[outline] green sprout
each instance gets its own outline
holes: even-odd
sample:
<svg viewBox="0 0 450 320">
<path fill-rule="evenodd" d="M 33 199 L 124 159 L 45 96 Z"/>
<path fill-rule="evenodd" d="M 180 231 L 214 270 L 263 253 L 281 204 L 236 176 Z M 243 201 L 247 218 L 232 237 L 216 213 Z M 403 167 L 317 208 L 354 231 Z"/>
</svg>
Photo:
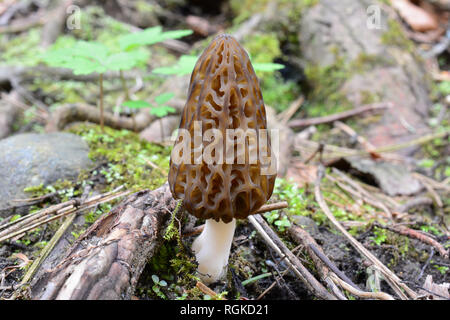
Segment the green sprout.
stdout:
<svg viewBox="0 0 450 320">
<path fill-rule="evenodd" d="M 387 231 L 384 229 L 375 227 L 374 229 L 374 233 L 375 237 L 371 237 L 371 238 L 378 246 L 386 242 L 387 238 Z"/>
<path fill-rule="evenodd" d="M 291 226 L 291 224 L 287 216 L 283 214 L 280 218 L 280 213 L 277 213 L 279 212 L 276 210 L 264 213 L 264 217 L 266 218 L 269 223 L 276 225 L 278 229 L 280 232 L 284 232 L 285 230 Z"/>
<path fill-rule="evenodd" d="M 163 280 L 160 280 L 158 276 L 156 275 L 152 275 L 152 277 L 151 277 L 154 283 L 152 289 L 155 294 L 161 298 L 164 299 L 166 298 L 165 294 L 162 292 L 160 287 L 165 287 L 167 286 L 167 282 Z"/>
<path fill-rule="evenodd" d="M 56 49 L 53 46 L 43 57 L 44 62 L 51 66 L 71 69 L 75 75 L 87 75 L 95 73 L 99 74 L 99 81 L 100 97 L 99 101 L 100 115 L 100 124 L 103 133 L 104 129 L 103 75 L 106 71 L 119 71 L 126 98 L 129 99 L 129 95 L 123 75 L 123 71 L 129 70 L 140 66 L 144 66 L 149 57 L 149 52 L 142 47 L 147 45 L 151 45 L 169 39 L 176 39 L 191 34 L 192 30 L 183 30 L 163 32 L 161 27 L 152 27 L 139 32 L 118 36 L 113 43 L 118 43 L 119 51 L 113 50 L 101 43 L 93 41 L 78 41 L 67 47 Z"/>
</svg>

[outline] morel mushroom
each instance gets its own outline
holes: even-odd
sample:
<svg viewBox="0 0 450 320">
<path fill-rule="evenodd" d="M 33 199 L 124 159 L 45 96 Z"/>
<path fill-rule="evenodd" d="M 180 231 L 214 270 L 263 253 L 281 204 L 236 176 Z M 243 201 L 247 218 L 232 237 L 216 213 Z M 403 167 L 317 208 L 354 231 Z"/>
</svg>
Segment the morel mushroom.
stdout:
<svg viewBox="0 0 450 320">
<path fill-rule="evenodd" d="M 182 116 L 178 136 L 171 155 L 169 178 L 170 189 L 175 199 L 182 199 L 186 210 L 198 218 L 206 220 L 204 230 L 194 242 L 192 247 L 197 259 L 200 278 L 204 283 L 211 283 L 220 279 L 225 273 L 237 219 L 244 219 L 249 215 L 254 214 L 271 196 L 276 176 L 276 162 L 272 152 L 270 138 L 267 132 L 266 115 L 265 108 L 257 77 L 246 52 L 234 38 L 228 35 L 218 35 L 199 58 L 191 76 L 188 97 Z"/>
</svg>

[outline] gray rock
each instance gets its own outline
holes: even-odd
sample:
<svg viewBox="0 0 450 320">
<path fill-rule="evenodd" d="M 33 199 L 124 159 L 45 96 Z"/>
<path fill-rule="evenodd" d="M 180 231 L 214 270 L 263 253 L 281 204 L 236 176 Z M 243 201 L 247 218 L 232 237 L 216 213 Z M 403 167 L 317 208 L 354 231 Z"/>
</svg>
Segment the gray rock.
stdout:
<svg viewBox="0 0 450 320">
<path fill-rule="evenodd" d="M 364 135 L 376 147 L 405 142 L 430 132 L 426 122 L 430 102 L 424 64 L 417 59 L 413 49 L 401 45 L 394 41 L 387 41 L 386 36 L 391 29 L 389 14 L 382 9 L 381 1 L 356 0 L 319 0 L 316 4 L 303 12 L 298 38 L 302 52 L 302 64 L 309 66 L 331 67 L 347 72 L 347 79 L 342 79 L 338 92 L 342 94 L 355 106 L 364 105 L 368 95 L 377 101 L 391 102 L 393 107 L 384 111 L 380 119 L 370 124 L 364 131 Z M 370 7 L 380 10 L 380 25 L 369 27 L 373 14 L 368 13 Z M 406 148 L 396 152 L 404 154 L 408 154 L 416 148 Z"/>
<path fill-rule="evenodd" d="M 359 176 L 364 175 L 377 184 L 383 192 L 391 196 L 402 195 L 414 195 L 423 189 L 422 184 L 415 178 L 411 174 L 411 173 L 406 166 L 400 165 L 394 163 L 381 161 L 376 161 L 369 159 L 347 159 L 343 160 L 350 164 L 353 174 L 357 173 Z"/>
<path fill-rule="evenodd" d="M 88 156 L 89 148 L 86 142 L 79 137 L 75 135 L 67 133 L 54 133 L 40 134 L 28 133 L 16 135 L 0 141 L 0 214 L 7 208 L 12 206 L 17 203 L 11 200 L 30 197 L 22 191 L 26 187 L 51 184 L 60 179 L 76 179 L 81 170 L 87 168 L 92 164 Z"/>
</svg>

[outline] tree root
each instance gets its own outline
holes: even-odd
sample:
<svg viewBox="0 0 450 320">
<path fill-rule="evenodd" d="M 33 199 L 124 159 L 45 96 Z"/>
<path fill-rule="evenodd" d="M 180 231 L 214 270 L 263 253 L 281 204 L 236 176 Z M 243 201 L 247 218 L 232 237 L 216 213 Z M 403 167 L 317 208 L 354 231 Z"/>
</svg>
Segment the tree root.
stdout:
<svg viewBox="0 0 450 320">
<path fill-rule="evenodd" d="M 94 223 L 84 234 L 80 236 L 59 264 L 31 283 L 31 297 L 38 300 L 55 299 L 77 300 L 122 299 L 131 299 L 140 275 L 147 261 L 157 250 L 162 240 L 162 231 L 176 205 L 176 201 L 172 197 L 167 183 L 154 191 L 145 190 L 132 195 Z"/>
</svg>

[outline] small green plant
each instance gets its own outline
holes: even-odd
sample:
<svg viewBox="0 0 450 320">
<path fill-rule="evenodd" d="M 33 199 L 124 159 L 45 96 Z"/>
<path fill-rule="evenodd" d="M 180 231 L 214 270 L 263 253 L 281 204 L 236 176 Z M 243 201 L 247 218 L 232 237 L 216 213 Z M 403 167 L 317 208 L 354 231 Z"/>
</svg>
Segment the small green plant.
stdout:
<svg viewBox="0 0 450 320">
<path fill-rule="evenodd" d="M 264 213 L 264 215 L 268 222 L 277 226 L 277 227 L 280 232 L 284 232 L 286 228 L 290 228 L 291 224 L 287 216 L 283 215 L 281 217 L 279 212 L 274 210 L 269 212 Z"/>
<path fill-rule="evenodd" d="M 160 280 L 158 276 L 156 275 L 152 275 L 152 277 L 151 277 L 154 283 L 154 284 L 152 287 L 153 292 L 158 296 L 163 299 L 166 299 L 166 295 L 161 291 L 161 287 L 165 287 L 167 286 L 167 282 L 163 280 Z"/>
<path fill-rule="evenodd" d="M 81 232 L 72 231 L 71 234 L 75 239 L 78 239 L 81 234 Z"/>
<path fill-rule="evenodd" d="M 78 41 L 71 47 L 62 48 L 54 50 L 50 50 L 44 57 L 44 61 L 51 66 L 67 68 L 72 70 L 75 75 L 86 75 L 94 73 L 99 73 L 99 83 L 100 97 L 99 101 L 100 113 L 100 124 L 103 130 L 104 123 L 103 90 L 103 76 L 106 71 L 121 71 L 133 68 L 140 62 L 148 59 L 148 52 L 141 50 L 135 50 L 128 52 L 113 52 L 104 44 L 96 42 Z"/>
<path fill-rule="evenodd" d="M 142 46 L 151 45 L 169 39 L 174 39 L 182 37 L 192 33 L 192 30 L 183 30 L 163 32 L 160 26 L 133 33 L 119 36 L 111 42 L 114 44 L 118 43 L 118 50 L 111 49 L 104 44 L 93 41 L 78 41 L 71 45 L 63 48 L 51 48 L 43 57 L 44 62 L 51 66 L 67 68 L 72 70 L 75 75 L 86 75 L 94 73 L 99 73 L 99 92 L 100 123 L 102 130 L 104 125 L 103 88 L 103 76 L 106 71 L 119 71 L 125 95 L 129 99 L 128 91 L 124 80 L 123 71 L 144 66 L 149 57 L 149 52 Z"/>
<path fill-rule="evenodd" d="M 435 162 L 433 159 L 424 159 L 420 161 L 418 165 L 421 167 L 426 168 L 430 168 L 434 166 Z"/>
<path fill-rule="evenodd" d="M 438 85 L 438 89 L 441 94 L 445 96 L 448 95 L 450 95 L 450 81 L 443 81 Z"/>
<path fill-rule="evenodd" d="M 449 271 L 449 267 L 445 266 L 441 266 L 436 264 L 432 265 L 443 275 L 444 275 Z"/>
<path fill-rule="evenodd" d="M 19 219 L 20 217 L 21 219 L 21 215 L 19 214 L 18 214 L 14 215 L 14 216 L 10 218 L 10 222 L 13 222 Z"/>
<path fill-rule="evenodd" d="M 424 225 L 420 227 L 421 230 L 425 232 L 431 233 L 437 236 L 441 236 L 443 235 L 435 226 L 431 225 Z"/>
<path fill-rule="evenodd" d="M 375 236 L 370 238 L 378 245 L 382 245 L 381 244 L 386 242 L 387 238 L 387 233 L 386 229 L 379 228 L 375 227 L 374 230 L 374 234 Z"/>
</svg>

